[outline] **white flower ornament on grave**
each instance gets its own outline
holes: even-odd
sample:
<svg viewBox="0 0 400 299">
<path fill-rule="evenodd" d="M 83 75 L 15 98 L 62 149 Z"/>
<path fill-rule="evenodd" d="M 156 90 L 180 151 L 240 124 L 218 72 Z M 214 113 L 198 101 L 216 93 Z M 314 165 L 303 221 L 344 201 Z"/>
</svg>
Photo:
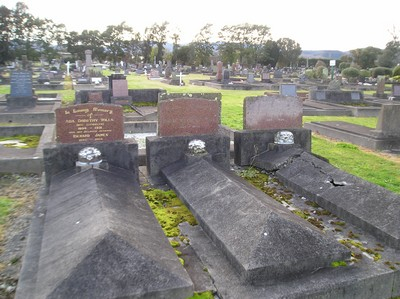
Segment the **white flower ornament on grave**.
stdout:
<svg viewBox="0 0 400 299">
<path fill-rule="evenodd" d="M 204 141 L 200 140 L 193 140 L 189 142 L 188 147 L 189 153 L 193 155 L 198 155 L 202 154 L 207 153 L 206 149 L 206 145 Z"/>
<path fill-rule="evenodd" d="M 274 140 L 274 143 L 277 144 L 294 144 L 294 137 L 292 132 L 283 130 L 285 131 L 280 131 L 276 133 Z"/>
<path fill-rule="evenodd" d="M 96 165 L 101 163 L 102 161 L 101 157 L 101 153 L 97 148 L 93 147 L 86 147 L 81 150 L 78 155 L 78 164 L 82 166 L 87 165 Z"/>
</svg>

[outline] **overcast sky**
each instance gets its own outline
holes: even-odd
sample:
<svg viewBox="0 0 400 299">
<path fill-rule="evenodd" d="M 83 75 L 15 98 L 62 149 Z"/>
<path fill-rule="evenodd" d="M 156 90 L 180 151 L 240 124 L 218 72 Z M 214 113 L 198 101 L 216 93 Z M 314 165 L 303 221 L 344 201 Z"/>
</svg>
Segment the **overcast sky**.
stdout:
<svg viewBox="0 0 400 299">
<path fill-rule="evenodd" d="M 243 1 L 201 0 L 197 1 L 159 0 L 121 0 L 103 1 L 73 0 L 60 1 L 54 0 L 25 0 L 24 2 L 29 8 L 29 12 L 36 17 L 50 19 L 57 23 L 61 23 L 65 25 L 68 31 L 76 31 L 80 33 L 83 29 L 104 31 L 108 25 L 117 25 L 124 21 L 137 32 L 144 33 L 144 29 L 151 26 L 155 23 L 160 24 L 165 21 L 169 22 L 169 28 L 171 32 L 178 32 L 181 38 L 181 43 L 186 43 L 192 41 L 201 28 L 208 23 L 213 24 L 212 30 L 216 33 L 225 25 L 235 25 L 244 23 L 264 25 L 268 26 L 274 40 L 281 38 L 289 38 L 298 42 L 303 50 L 339 50 L 344 51 L 371 46 L 383 49 L 392 38 L 391 33 L 395 27 L 398 36 L 400 29 L 400 0 L 373 1 L 369 0 L 337 0 L 333 1 L 313 0 L 288 0 L 278 1 L 259 0 Z M 18 1 L 2 0 L 0 4 L 13 9 Z"/>
</svg>

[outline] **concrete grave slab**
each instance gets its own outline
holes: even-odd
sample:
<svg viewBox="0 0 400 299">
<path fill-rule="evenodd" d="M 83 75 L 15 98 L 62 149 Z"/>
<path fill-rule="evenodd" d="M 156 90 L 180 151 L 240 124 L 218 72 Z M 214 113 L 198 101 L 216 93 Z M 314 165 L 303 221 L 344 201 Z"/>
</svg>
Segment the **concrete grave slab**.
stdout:
<svg viewBox="0 0 400 299">
<path fill-rule="evenodd" d="M 243 126 L 244 130 L 284 129 L 297 128 L 302 128 L 302 115 L 303 107 L 302 102 L 298 97 L 282 96 L 260 96 L 256 97 L 246 97 L 244 101 L 243 114 Z"/>
<path fill-rule="evenodd" d="M 295 215 L 268 196 L 252 186 L 236 175 L 231 172 L 215 166 L 205 159 L 191 157 L 188 162 L 182 161 L 163 168 L 162 171 L 171 187 L 176 191 L 180 199 L 184 201 L 214 244 L 220 249 L 236 270 L 242 281 L 252 284 L 271 284 L 281 281 L 286 281 L 310 274 L 320 268 L 329 267 L 333 261 L 344 260 L 350 257 L 350 251 L 335 240 L 326 236 L 308 222 Z"/>
<path fill-rule="evenodd" d="M 304 152 L 296 157 L 290 157 L 290 162 L 279 170 L 276 173 L 280 180 L 288 187 L 314 201 L 321 206 L 349 222 L 361 228 L 386 244 L 400 250 L 400 196 L 381 187 L 344 172 L 308 153 Z"/>
<path fill-rule="evenodd" d="M 184 159 L 187 151 L 189 142 L 193 140 L 201 140 L 205 142 L 207 151 L 210 155 L 212 160 L 217 163 L 222 167 L 229 169 L 230 165 L 230 137 L 218 134 L 216 135 L 203 135 L 181 136 L 155 137 L 146 137 L 146 149 L 147 171 L 149 176 L 154 183 L 159 184 L 165 183 L 165 180 L 161 174 L 161 169 L 171 164 Z"/>
<path fill-rule="evenodd" d="M 40 255 L 35 263 L 31 261 L 31 266 L 37 266 L 35 284 L 30 280 L 26 286 L 22 280 L 22 285 L 17 292 L 17 298 L 186 298 L 193 294 L 192 282 L 183 268 L 158 223 L 140 189 L 138 182 L 129 171 L 111 166 L 108 170 L 93 168 L 77 173 L 75 169 L 66 170 L 53 177 L 49 195 L 46 201 L 45 219 L 43 223 L 40 251 Z"/>
<path fill-rule="evenodd" d="M 316 271 L 310 275 L 305 275 L 295 280 L 282 282 L 278 282 L 273 285 L 254 285 L 241 281 L 237 273 L 228 260 L 219 249 L 215 245 L 200 226 L 193 226 L 186 223 L 180 225 L 180 229 L 191 241 L 191 245 L 213 278 L 214 284 L 218 290 L 218 294 L 223 298 L 238 299 L 249 298 L 272 299 L 286 299 L 290 298 L 301 299 L 363 299 L 367 298 L 372 299 L 387 299 L 399 296 L 399 288 L 400 284 L 399 277 L 399 271 L 394 272 L 385 266 L 379 265 L 366 259 L 361 262 L 345 267 L 322 269 Z"/>
<path fill-rule="evenodd" d="M 253 165 L 254 158 L 267 150 L 269 144 L 274 142 L 275 135 L 281 129 L 275 129 L 271 130 L 262 130 L 250 131 L 252 130 L 236 131 L 234 133 L 234 158 L 235 164 L 242 166 Z M 294 141 L 296 145 L 303 149 L 307 151 L 311 151 L 311 130 L 307 129 L 290 129 L 289 131 L 293 133 L 294 137 Z"/>
</svg>

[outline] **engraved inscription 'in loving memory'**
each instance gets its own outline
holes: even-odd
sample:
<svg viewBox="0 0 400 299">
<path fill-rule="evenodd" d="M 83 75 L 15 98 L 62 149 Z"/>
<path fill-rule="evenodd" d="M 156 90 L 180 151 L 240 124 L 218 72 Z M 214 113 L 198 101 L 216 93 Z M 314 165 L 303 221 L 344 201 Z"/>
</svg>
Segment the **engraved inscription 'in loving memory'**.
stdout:
<svg viewBox="0 0 400 299">
<path fill-rule="evenodd" d="M 61 143 L 69 143 L 95 141 L 95 142 L 110 141 L 123 140 L 124 136 L 123 129 L 123 114 L 121 106 L 111 105 L 84 104 L 68 108 L 56 109 L 56 121 L 57 141 Z"/>
</svg>

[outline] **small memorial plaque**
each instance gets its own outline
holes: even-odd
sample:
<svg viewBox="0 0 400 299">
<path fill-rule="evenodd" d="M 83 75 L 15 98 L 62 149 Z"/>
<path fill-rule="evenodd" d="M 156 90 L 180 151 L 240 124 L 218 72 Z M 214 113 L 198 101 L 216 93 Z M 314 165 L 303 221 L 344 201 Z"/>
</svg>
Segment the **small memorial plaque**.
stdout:
<svg viewBox="0 0 400 299">
<path fill-rule="evenodd" d="M 113 80 L 112 82 L 112 86 L 113 96 L 116 97 L 124 97 L 128 96 L 128 85 L 126 80 Z"/>
<path fill-rule="evenodd" d="M 392 87 L 392 93 L 394 97 L 400 97 L 400 84 L 393 84 Z"/>
<path fill-rule="evenodd" d="M 56 136 L 57 142 L 64 143 L 93 142 L 118 141 L 124 139 L 123 111 L 121 106 L 96 104 L 83 104 L 69 107 L 56 109 Z"/>
<path fill-rule="evenodd" d="M 103 101 L 102 93 L 101 91 L 97 92 L 90 92 L 89 90 L 88 95 L 88 103 L 102 103 Z"/>
<path fill-rule="evenodd" d="M 32 71 L 20 70 L 18 71 L 13 71 L 11 72 L 10 83 L 10 90 L 11 88 L 10 96 L 13 97 L 31 97 L 33 96 L 32 85 Z"/>
</svg>

